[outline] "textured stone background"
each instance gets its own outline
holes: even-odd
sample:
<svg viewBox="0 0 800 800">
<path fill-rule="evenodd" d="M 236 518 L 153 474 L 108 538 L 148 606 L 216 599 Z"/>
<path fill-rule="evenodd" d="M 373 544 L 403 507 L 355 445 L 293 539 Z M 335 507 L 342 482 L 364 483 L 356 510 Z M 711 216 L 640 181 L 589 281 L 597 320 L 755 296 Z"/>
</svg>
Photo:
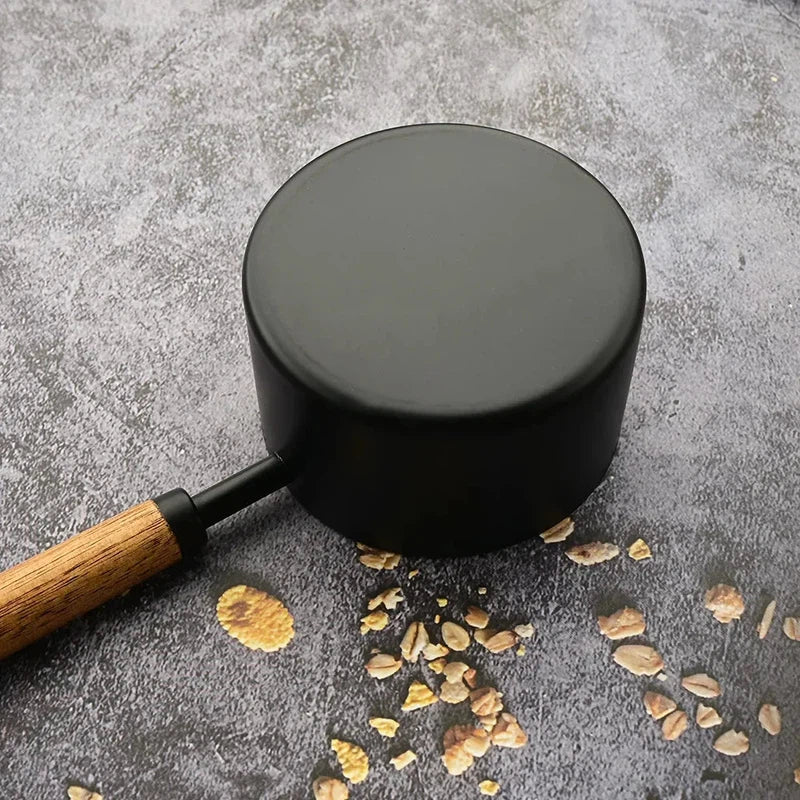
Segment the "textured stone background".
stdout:
<svg viewBox="0 0 800 800">
<path fill-rule="evenodd" d="M 403 2 L 341 0 L 73 2 L 3 0 L 0 17 L 0 566 L 6 567 L 144 497 L 181 484 L 192 492 L 262 456 L 240 296 L 240 262 L 247 235 L 260 209 L 279 184 L 315 154 L 363 132 L 413 121 L 469 121 L 511 129 L 561 149 L 601 177 L 631 213 L 649 265 L 649 300 L 640 352 L 614 475 L 579 512 L 576 540 L 603 537 L 625 544 L 640 533 L 652 542 L 655 560 L 636 565 L 627 558 L 584 572 L 538 541 L 493 555 L 450 563 L 404 562 L 423 571 L 408 592 L 410 609 L 431 618 L 436 594 L 451 596 L 454 611 L 482 583 L 490 587 L 486 606 L 500 618 L 534 620 L 539 636 L 526 657 L 480 658 L 532 737 L 525 751 L 495 750 L 464 777 L 449 779 L 437 759 L 446 709 L 435 707 L 412 715 L 403 728 L 421 761 L 398 775 L 385 762 L 395 748 L 365 726 L 369 712 L 395 712 L 411 673 L 376 686 L 360 669 L 367 646 L 355 626 L 367 594 L 394 581 L 358 566 L 353 547 L 305 515 L 284 491 L 218 527 L 205 557 L 111 604 L 0 667 L 0 772 L 6 792 L 35 799 L 61 797 L 68 780 L 96 786 L 109 798 L 308 798 L 310 776 L 331 762 L 326 736 L 334 734 L 365 742 L 377 766 L 353 798 L 473 798 L 478 780 L 493 775 L 507 798 L 786 798 L 800 796 L 790 771 L 800 764 L 800 648 L 775 631 L 761 644 L 752 633 L 765 596 L 777 595 L 780 613 L 799 613 L 800 351 L 797 340 L 800 132 L 800 10 L 789 0 L 550 0 L 423 0 Z M 710 749 L 712 733 L 693 728 L 677 743 L 664 743 L 639 705 L 644 684 L 616 667 L 595 628 L 594 612 L 621 597 L 631 598 L 648 614 L 650 637 L 668 659 L 671 692 L 693 711 L 674 679 L 683 669 L 710 668 L 726 687 L 719 705 L 726 720 L 751 732 L 749 755 L 729 760 Z M 298 639 L 280 656 L 254 655 L 227 638 L 213 619 L 218 592 L 241 578 L 279 594 L 296 614 Z M 742 586 L 749 606 L 741 623 L 722 628 L 701 607 L 702 590 L 720 575 Z M 766 696 L 785 708 L 785 732 L 769 742 L 754 717 Z M 377 642 L 394 642 L 410 612 L 407 606 Z"/>
</svg>

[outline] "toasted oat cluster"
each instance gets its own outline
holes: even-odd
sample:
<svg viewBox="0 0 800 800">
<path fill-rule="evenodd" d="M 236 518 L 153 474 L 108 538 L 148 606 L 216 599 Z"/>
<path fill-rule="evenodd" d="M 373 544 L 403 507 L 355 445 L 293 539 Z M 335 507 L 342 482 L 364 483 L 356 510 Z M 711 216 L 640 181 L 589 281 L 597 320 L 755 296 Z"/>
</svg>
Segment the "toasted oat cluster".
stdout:
<svg viewBox="0 0 800 800">
<path fill-rule="evenodd" d="M 366 752 L 359 746 L 349 742 L 336 739 L 331 739 L 331 748 L 335 753 L 339 762 L 344 777 L 354 784 L 362 782 L 367 777 L 369 770 L 369 761 Z"/>
<path fill-rule="evenodd" d="M 741 617 L 745 608 L 742 596 L 736 588 L 725 584 L 717 584 L 705 593 L 705 607 L 712 612 L 714 617 L 720 622 L 726 624 Z"/>
<path fill-rule="evenodd" d="M 234 638 L 250 649 L 268 652 L 276 651 L 287 646 L 294 636 L 293 617 L 281 601 L 260 590 L 244 585 L 237 585 L 226 590 L 219 599 L 217 605 L 217 618 L 222 627 Z"/>
<path fill-rule="evenodd" d="M 333 777 L 325 776 L 320 776 L 313 781 L 312 788 L 315 800 L 348 800 L 349 796 L 349 791 L 346 784 Z"/>
<path fill-rule="evenodd" d="M 102 795 L 91 791 L 83 787 L 77 786 L 70 786 L 67 790 L 67 794 L 70 800 L 103 800 Z"/>
</svg>

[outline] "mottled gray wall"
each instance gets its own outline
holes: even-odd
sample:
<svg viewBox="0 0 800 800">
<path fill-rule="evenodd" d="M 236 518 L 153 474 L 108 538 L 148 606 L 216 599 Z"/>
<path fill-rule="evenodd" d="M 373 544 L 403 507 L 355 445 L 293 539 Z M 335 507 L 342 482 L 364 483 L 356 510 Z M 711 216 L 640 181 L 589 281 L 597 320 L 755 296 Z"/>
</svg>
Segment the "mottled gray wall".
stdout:
<svg viewBox="0 0 800 800">
<path fill-rule="evenodd" d="M 325 530 L 282 493 L 220 526 L 203 560 L 148 584 L 0 667 L 0 772 L 6 792 L 31 798 L 60 797 L 68 780 L 90 783 L 111 798 L 307 798 L 311 772 L 330 762 L 326 736 L 333 733 L 367 743 L 377 767 L 353 798 L 472 797 L 482 776 L 496 777 L 506 798 L 791 798 L 791 769 L 800 765 L 800 647 L 774 632 L 763 645 L 752 635 L 762 593 L 778 596 L 780 613 L 799 612 L 800 389 L 798 244 L 800 140 L 800 11 L 788 0 L 550 0 L 195 2 L 2 2 L 0 18 L 0 566 L 7 566 L 138 500 L 178 484 L 194 491 L 262 455 L 240 297 L 239 270 L 246 237 L 261 207 L 283 180 L 315 154 L 363 132 L 409 122 L 467 121 L 507 128 L 556 146 L 591 170 L 618 195 L 640 234 L 649 269 L 649 305 L 620 450 L 610 480 L 578 514 L 580 538 L 605 537 L 623 544 L 642 533 L 656 552 L 651 564 L 622 560 L 584 572 L 536 541 L 492 556 L 447 563 L 415 562 L 423 574 L 408 592 L 411 608 L 430 617 L 437 594 L 466 599 L 478 584 L 489 585 L 488 608 L 501 618 L 531 618 L 540 631 L 526 658 L 480 658 L 532 737 L 525 751 L 493 751 L 466 777 L 446 780 L 437 754 L 445 713 L 439 707 L 413 715 L 406 737 L 421 759 L 399 775 L 384 763 L 391 749 L 365 726 L 370 711 L 396 711 L 405 678 L 377 686 L 360 669 L 366 647 L 356 627 L 366 595 L 389 581 L 356 565 L 353 545 Z M 711 668 L 725 685 L 722 716 L 752 733 L 751 753 L 733 761 L 710 750 L 711 733 L 693 728 L 676 743 L 665 743 L 640 708 L 641 682 L 615 668 L 594 626 L 593 611 L 621 592 L 647 612 L 650 637 L 664 653 L 671 676 L 698 666 Z M 253 655 L 228 639 L 214 621 L 213 604 L 220 590 L 241 578 L 279 594 L 296 614 L 298 639 L 279 657 Z M 749 606 L 742 622 L 723 629 L 701 608 L 702 589 L 719 573 L 741 586 Z M 757 705 L 770 695 L 785 709 L 785 733 L 771 741 L 754 723 Z M 399 620 L 374 640 L 390 644 L 403 626 Z M 706 768 L 724 774 L 724 781 L 700 781 Z M 666 686 L 689 708 L 673 677 Z"/>
</svg>

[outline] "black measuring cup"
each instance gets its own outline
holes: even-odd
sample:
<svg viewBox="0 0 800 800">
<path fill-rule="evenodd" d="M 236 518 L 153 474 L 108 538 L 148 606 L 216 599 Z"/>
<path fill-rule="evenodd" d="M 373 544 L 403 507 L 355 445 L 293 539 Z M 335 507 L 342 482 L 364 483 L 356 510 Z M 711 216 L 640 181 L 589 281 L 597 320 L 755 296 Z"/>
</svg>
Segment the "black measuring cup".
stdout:
<svg viewBox="0 0 800 800">
<path fill-rule="evenodd" d="M 381 549 L 419 555 L 448 556 L 494 550 L 537 534 L 573 512 L 602 480 L 616 449 L 646 301 L 643 252 L 628 217 L 606 188 L 576 163 L 542 144 L 504 131 L 467 125 L 431 124 L 396 128 L 357 138 L 322 155 L 293 175 L 270 200 L 254 227 L 244 257 L 243 292 L 262 427 L 270 457 L 194 496 L 179 488 L 140 504 L 0 574 L 0 659 L 203 547 L 210 526 L 285 485 L 312 515 L 340 533 Z"/>
</svg>

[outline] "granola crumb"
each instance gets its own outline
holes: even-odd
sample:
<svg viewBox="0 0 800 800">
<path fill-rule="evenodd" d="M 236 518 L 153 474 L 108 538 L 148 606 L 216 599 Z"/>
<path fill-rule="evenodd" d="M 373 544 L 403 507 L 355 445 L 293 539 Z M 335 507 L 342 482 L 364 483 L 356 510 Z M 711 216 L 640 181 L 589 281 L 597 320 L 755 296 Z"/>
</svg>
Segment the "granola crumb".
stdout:
<svg viewBox="0 0 800 800">
<path fill-rule="evenodd" d="M 486 595 L 487 593 L 487 587 L 481 586 L 482 587 L 478 587 L 477 592 L 478 595 Z"/>
<path fill-rule="evenodd" d="M 439 607 L 442 608 L 446 607 L 448 604 L 448 599 L 443 597 L 437 597 L 436 601 Z"/>
<path fill-rule="evenodd" d="M 514 632 L 521 638 L 530 638 L 534 635 L 535 631 L 534 626 L 529 623 L 524 624 L 520 624 L 514 627 Z"/>
<path fill-rule="evenodd" d="M 565 541 L 573 532 L 575 527 L 574 522 L 569 516 L 547 530 L 540 534 L 540 538 L 546 543 L 555 543 Z"/>
<path fill-rule="evenodd" d="M 402 753 L 390 759 L 390 763 L 399 771 L 417 759 L 416 755 L 412 750 L 407 750 Z"/>
<path fill-rule="evenodd" d="M 481 794 L 494 797 L 500 791 L 500 784 L 490 779 L 487 779 L 480 782 L 478 785 L 479 790 Z"/>
<path fill-rule="evenodd" d="M 520 644 L 517 650 L 516 651 L 516 656 L 521 657 L 525 656 L 526 652 L 526 648 L 524 644 Z"/>
<path fill-rule="evenodd" d="M 443 702 L 450 704 L 457 704 L 466 700 L 470 694 L 469 688 L 460 680 L 456 682 L 446 680 L 440 688 L 439 697 Z"/>
<path fill-rule="evenodd" d="M 336 739 L 331 739 L 331 749 L 335 752 L 343 774 L 351 783 L 360 783 L 366 778 L 369 770 L 369 763 L 367 755 L 363 749 L 353 743 Z"/>
<path fill-rule="evenodd" d="M 441 616 L 438 614 L 436 614 L 434 618 L 434 622 L 435 624 L 439 624 L 441 620 Z"/>
<path fill-rule="evenodd" d="M 391 570 L 396 568 L 400 561 L 400 555 L 368 546 L 361 543 L 357 543 L 357 549 L 363 552 L 358 559 L 362 565 L 375 570 Z"/>
<path fill-rule="evenodd" d="M 422 655 L 426 661 L 432 661 L 437 659 L 446 657 L 450 652 L 448 648 L 443 645 L 429 642 L 422 650 Z"/>
<path fill-rule="evenodd" d="M 652 558 L 652 553 L 647 543 L 643 539 L 639 538 L 628 547 L 627 551 L 630 558 L 637 561 Z"/>
<path fill-rule="evenodd" d="M 376 729 L 380 735 L 389 738 L 393 738 L 395 735 L 399 727 L 399 722 L 391 718 L 371 717 L 369 720 L 369 725 Z"/>
<path fill-rule="evenodd" d="M 409 687 L 407 696 L 401 708 L 405 712 L 416 710 L 438 702 L 438 698 L 431 690 L 428 686 L 415 680 Z"/>
<path fill-rule="evenodd" d="M 102 795 L 91 791 L 83 787 L 77 786 L 70 786 L 67 790 L 67 794 L 70 800 L 103 800 Z"/>
<path fill-rule="evenodd" d="M 428 666 L 434 673 L 439 674 L 443 672 L 447 662 L 443 656 L 442 658 L 435 659 L 429 662 Z"/>
<path fill-rule="evenodd" d="M 408 574 L 408 578 L 413 580 L 415 578 L 420 574 L 420 570 L 418 569 L 411 569 Z"/>
<path fill-rule="evenodd" d="M 294 620 L 291 614 L 281 601 L 260 590 L 244 585 L 236 585 L 226 590 L 219 598 L 216 608 L 217 619 L 227 633 L 249 649 L 267 652 L 274 652 L 287 646 L 294 637 Z"/>
<path fill-rule="evenodd" d="M 712 612 L 717 621 L 726 624 L 741 617 L 745 608 L 742 596 L 736 588 L 725 584 L 717 584 L 705 593 L 705 607 Z"/>
<path fill-rule="evenodd" d="M 382 603 L 387 610 L 395 610 L 398 604 L 405 600 L 400 587 L 393 587 L 383 591 L 368 601 L 367 608 L 371 611 L 376 610 Z"/>
<path fill-rule="evenodd" d="M 605 542 L 591 542 L 574 546 L 566 551 L 567 558 L 580 565 L 592 565 L 604 562 L 617 557 L 620 552 L 618 546 L 614 544 Z"/>
<path fill-rule="evenodd" d="M 429 637 L 423 622 L 415 621 L 410 624 L 401 641 L 400 647 L 403 658 L 410 663 L 416 663 L 420 654 L 429 643 Z"/>
</svg>

